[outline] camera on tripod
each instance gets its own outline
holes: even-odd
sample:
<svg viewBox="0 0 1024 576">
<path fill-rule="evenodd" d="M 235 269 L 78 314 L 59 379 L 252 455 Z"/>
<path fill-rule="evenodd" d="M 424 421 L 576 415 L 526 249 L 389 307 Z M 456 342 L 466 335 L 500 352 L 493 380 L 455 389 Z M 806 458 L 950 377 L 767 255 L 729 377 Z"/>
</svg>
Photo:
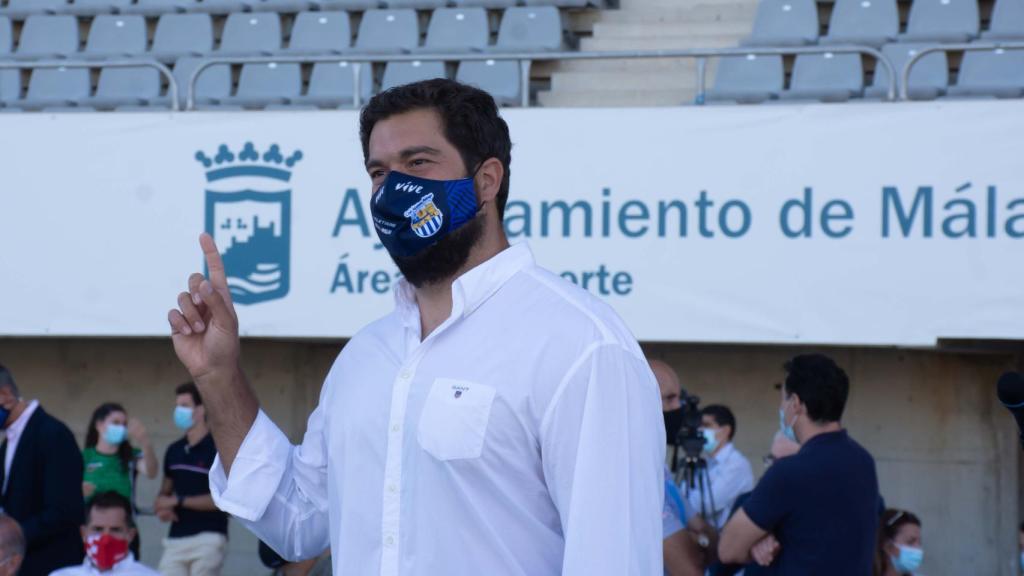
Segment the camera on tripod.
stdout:
<svg viewBox="0 0 1024 576">
<path fill-rule="evenodd" d="M 707 463 L 703 455 L 706 440 L 702 430 L 702 413 L 699 406 L 701 398 L 682 392 L 682 407 L 673 413 L 666 413 L 666 427 L 672 440 L 671 431 L 673 427 L 678 427 L 674 437 L 671 462 L 676 483 L 687 492 L 696 491 L 700 494 L 700 513 L 703 518 L 715 509 Z"/>
<path fill-rule="evenodd" d="M 702 458 L 702 454 L 705 443 L 705 439 L 701 431 L 702 421 L 702 414 L 699 406 L 700 398 L 694 395 L 684 395 L 681 408 L 680 425 L 674 444 L 683 450 L 683 458 Z"/>
</svg>

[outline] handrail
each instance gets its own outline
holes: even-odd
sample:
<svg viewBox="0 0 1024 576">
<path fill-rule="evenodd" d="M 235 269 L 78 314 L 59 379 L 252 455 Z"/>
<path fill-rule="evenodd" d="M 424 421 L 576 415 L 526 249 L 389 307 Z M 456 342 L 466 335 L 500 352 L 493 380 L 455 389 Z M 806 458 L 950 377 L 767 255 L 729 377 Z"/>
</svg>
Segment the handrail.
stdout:
<svg viewBox="0 0 1024 576">
<path fill-rule="evenodd" d="M 909 79 L 912 67 L 926 55 L 936 52 L 983 51 L 988 51 L 1001 49 L 1008 50 L 1024 50 L 1024 43 L 1016 42 L 997 43 L 953 44 L 937 45 L 921 48 L 908 60 L 901 71 L 900 96 L 901 100 L 907 100 L 909 91 Z"/>
<path fill-rule="evenodd" d="M 157 69 L 168 81 L 168 92 L 171 103 L 171 110 L 179 111 L 179 96 L 177 83 L 170 69 L 159 61 L 152 59 L 121 59 L 111 60 L 89 59 L 51 59 L 29 60 L 6 60 L 0 59 L 0 69 L 51 68 L 119 68 L 148 67 Z"/>
<path fill-rule="evenodd" d="M 883 65 L 889 78 L 888 101 L 895 101 L 897 96 L 896 86 L 897 76 L 895 68 L 886 56 L 874 48 L 856 45 L 838 45 L 833 46 L 781 47 L 746 47 L 694 50 L 606 51 L 584 52 L 548 52 L 528 53 L 524 52 L 424 53 L 389 55 L 348 54 L 308 56 L 268 56 L 231 58 L 217 57 L 200 60 L 192 72 L 187 84 L 185 110 L 193 110 L 195 106 L 195 84 L 200 73 L 208 67 L 216 65 L 238 65 L 264 63 L 298 63 L 347 62 L 352 63 L 354 87 L 353 107 L 360 107 L 362 64 L 370 63 L 428 61 L 517 61 L 520 65 L 521 80 L 520 85 L 521 105 L 529 107 L 529 69 L 532 62 L 543 61 L 688 58 L 697 59 L 697 104 L 703 104 L 706 93 L 706 59 L 731 56 L 762 55 L 797 55 L 801 54 L 854 53 L 868 55 Z"/>
</svg>

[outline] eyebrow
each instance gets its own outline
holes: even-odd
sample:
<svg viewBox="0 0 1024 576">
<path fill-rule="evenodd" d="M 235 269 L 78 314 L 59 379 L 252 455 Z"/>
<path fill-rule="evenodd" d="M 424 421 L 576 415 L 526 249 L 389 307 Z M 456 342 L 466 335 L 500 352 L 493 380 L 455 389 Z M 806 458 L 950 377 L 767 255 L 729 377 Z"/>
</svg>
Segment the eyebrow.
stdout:
<svg viewBox="0 0 1024 576">
<path fill-rule="evenodd" d="M 439 156 L 443 153 L 438 149 L 428 146 L 422 145 L 424 146 L 414 146 L 406 148 L 399 152 L 399 157 L 404 160 L 419 154 L 425 154 L 433 156 Z M 384 163 L 377 159 L 371 159 L 367 161 L 366 166 L 367 170 L 377 167 L 381 167 Z"/>
</svg>

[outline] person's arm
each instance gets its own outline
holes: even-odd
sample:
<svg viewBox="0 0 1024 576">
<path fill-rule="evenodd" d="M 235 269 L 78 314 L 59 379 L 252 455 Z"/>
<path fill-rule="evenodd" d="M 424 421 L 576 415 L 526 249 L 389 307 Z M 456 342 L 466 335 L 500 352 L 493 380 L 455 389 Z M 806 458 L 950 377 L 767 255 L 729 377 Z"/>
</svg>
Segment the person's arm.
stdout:
<svg viewBox="0 0 1024 576">
<path fill-rule="evenodd" d="M 40 430 L 41 437 L 33 440 L 39 444 L 31 446 L 45 451 L 42 461 L 42 477 L 36 480 L 43 485 L 42 509 L 36 514 L 22 521 L 21 526 L 28 546 L 79 526 L 84 516 L 84 502 L 82 496 L 83 472 L 83 460 L 71 432 L 63 424 L 51 419 Z M 27 449 L 31 447 L 22 444 L 18 449 Z"/>
<path fill-rule="evenodd" d="M 723 531 L 719 542 L 718 551 L 720 560 L 724 563 L 737 564 L 748 564 L 751 560 L 751 548 L 768 534 L 753 522 L 742 508 L 740 509 L 727 524 Z"/>
<path fill-rule="evenodd" d="M 166 465 L 167 459 L 165 454 L 164 477 L 160 489 L 154 502 L 154 512 L 161 521 L 166 522 L 176 521 L 176 516 L 174 512 L 174 506 L 172 501 L 176 500 L 174 496 L 174 489 L 173 480 Z"/>
<path fill-rule="evenodd" d="M 181 497 L 179 507 L 192 510 L 201 511 L 214 511 L 218 510 L 211 495 L 209 494 Z"/>
<path fill-rule="evenodd" d="M 789 480 L 794 473 L 783 462 L 779 462 L 768 469 L 743 506 L 736 512 L 723 529 L 718 546 L 719 558 L 724 563 L 745 564 L 751 561 L 751 548 L 767 536 L 782 520 L 789 512 L 793 502 L 800 492 L 800 487 Z"/>
<path fill-rule="evenodd" d="M 669 576 L 701 576 L 703 572 L 699 559 L 703 557 L 703 553 L 694 539 L 690 537 L 686 530 L 680 530 L 667 537 L 663 543 L 664 568 Z"/>
<path fill-rule="evenodd" d="M 565 576 L 643 574 L 661 574 L 663 562 L 661 513 L 664 505 L 664 431 L 658 389 L 646 361 L 642 357 L 614 342 L 593 345 L 564 376 L 542 417 L 539 432 L 543 472 L 553 501 L 559 513 L 565 540 L 565 549 L 561 573 Z"/>
<path fill-rule="evenodd" d="M 147 477 L 151 479 L 156 478 L 159 465 L 153 448 L 147 432 L 145 428 L 137 418 L 130 418 L 128 424 L 128 433 L 134 444 L 140 447 L 142 452 L 140 471 Z"/>
</svg>

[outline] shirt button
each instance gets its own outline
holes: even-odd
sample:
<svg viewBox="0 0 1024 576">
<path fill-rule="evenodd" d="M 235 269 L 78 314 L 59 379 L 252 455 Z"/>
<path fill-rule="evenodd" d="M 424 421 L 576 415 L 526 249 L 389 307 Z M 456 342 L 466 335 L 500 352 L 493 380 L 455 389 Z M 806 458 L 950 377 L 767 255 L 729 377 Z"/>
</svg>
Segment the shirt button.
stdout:
<svg viewBox="0 0 1024 576">
<path fill-rule="evenodd" d="M 387 536 L 385 539 L 385 545 L 389 547 L 393 546 L 394 544 L 394 537 L 392 536 Z"/>
<path fill-rule="evenodd" d="M 388 486 L 388 490 L 392 493 L 393 493 L 397 492 L 397 488 L 398 489 L 396 484 L 389 484 Z"/>
<path fill-rule="evenodd" d="M 407 380 L 411 378 L 412 374 L 408 369 L 405 369 L 401 371 L 399 375 L 402 380 Z"/>
<path fill-rule="evenodd" d="M 391 426 L 391 430 L 394 434 L 395 433 L 399 432 L 401 429 L 401 425 L 396 423 Z"/>
</svg>

